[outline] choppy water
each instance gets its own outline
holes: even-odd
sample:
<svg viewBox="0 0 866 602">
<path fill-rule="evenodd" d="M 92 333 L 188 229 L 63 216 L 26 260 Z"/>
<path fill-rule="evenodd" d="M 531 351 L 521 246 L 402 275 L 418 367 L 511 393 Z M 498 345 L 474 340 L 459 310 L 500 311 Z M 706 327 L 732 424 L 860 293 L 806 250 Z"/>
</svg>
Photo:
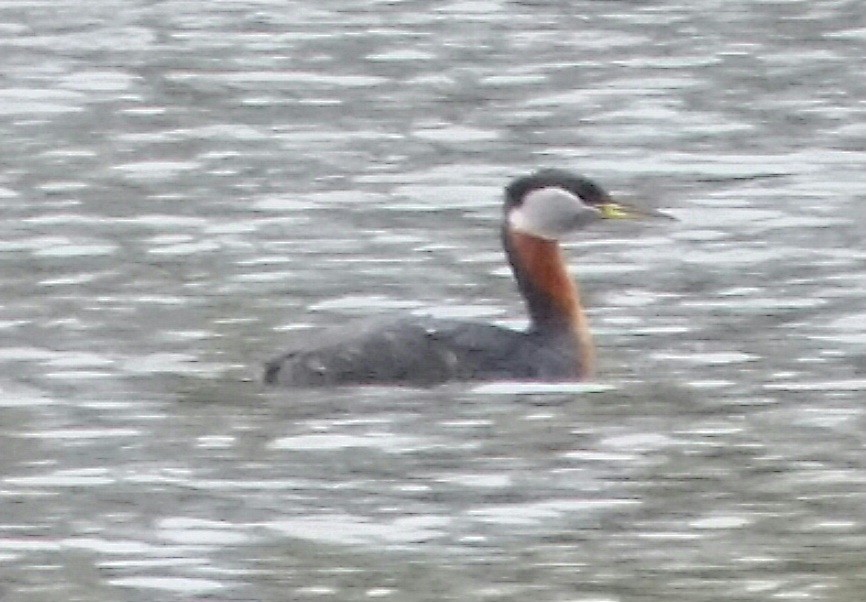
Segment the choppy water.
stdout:
<svg viewBox="0 0 866 602">
<path fill-rule="evenodd" d="M 7 600 L 519 600 L 601 602 L 644 600 L 863 600 L 866 539 L 866 243 L 863 234 L 866 169 L 866 25 L 860 0 L 465 2 L 98 1 L 83 3 L 0 0 L 0 464 L 0 599 Z M 499 253 L 496 231 L 501 185 L 538 165 L 576 168 L 620 193 L 647 199 L 681 219 L 673 226 L 592 229 L 568 246 L 598 337 L 603 369 L 598 382 L 579 387 L 451 386 L 430 390 L 376 389 L 305 392 L 267 390 L 255 383 L 260 363 L 298 329 L 394 310 L 518 322 L 524 315 Z"/>
</svg>

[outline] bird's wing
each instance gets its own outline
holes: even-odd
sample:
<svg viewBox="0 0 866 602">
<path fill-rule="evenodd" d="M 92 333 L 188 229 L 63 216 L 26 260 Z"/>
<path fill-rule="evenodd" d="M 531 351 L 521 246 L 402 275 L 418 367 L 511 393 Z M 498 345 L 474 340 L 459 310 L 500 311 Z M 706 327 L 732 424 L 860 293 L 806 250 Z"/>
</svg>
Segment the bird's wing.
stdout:
<svg viewBox="0 0 866 602">
<path fill-rule="evenodd" d="M 508 377 L 513 368 L 505 364 L 516 355 L 525 334 L 488 324 L 410 317 L 399 319 L 389 319 L 358 322 L 320 332 L 296 341 L 292 348 L 266 365 L 265 382 L 301 386 L 386 383 L 433 384 L 451 380 L 470 380 Z"/>
</svg>

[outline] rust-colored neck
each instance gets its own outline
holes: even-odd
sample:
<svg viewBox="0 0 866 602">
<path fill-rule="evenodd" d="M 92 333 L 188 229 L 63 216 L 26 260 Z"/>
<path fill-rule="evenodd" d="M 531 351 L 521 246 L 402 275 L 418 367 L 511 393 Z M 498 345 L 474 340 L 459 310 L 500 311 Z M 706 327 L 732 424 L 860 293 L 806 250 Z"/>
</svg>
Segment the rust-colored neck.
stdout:
<svg viewBox="0 0 866 602">
<path fill-rule="evenodd" d="M 506 225 L 503 232 L 503 243 L 520 290 L 525 299 L 534 331 L 553 336 L 565 335 L 571 338 L 577 352 L 578 372 L 581 378 L 590 378 L 594 372 L 595 356 L 593 341 L 575 282 L 570 277 L 559 244 L 555 241 L 541 238 L 513 230 Z"/>
</svg>

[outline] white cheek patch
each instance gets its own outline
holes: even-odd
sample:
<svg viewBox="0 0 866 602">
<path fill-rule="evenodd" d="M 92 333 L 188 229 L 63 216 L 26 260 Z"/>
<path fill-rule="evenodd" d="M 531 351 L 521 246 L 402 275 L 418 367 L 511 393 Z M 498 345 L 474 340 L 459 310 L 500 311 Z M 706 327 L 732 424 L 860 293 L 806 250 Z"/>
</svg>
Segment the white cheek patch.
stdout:
<svg viewBox="0 0 866 602">
<path fill-rule="evenodd" d="M 520 206 L 510 212 L 508 218 L 510 226 L 518 231 L 545 239 L 554 240 L 569 232 L 584 226 L 600 216 L 599 210 L 585 203 L 578 197 L 565 189 L 557 187 L 548 187 L 534 190 L 526 194 Z"/>
</svg>

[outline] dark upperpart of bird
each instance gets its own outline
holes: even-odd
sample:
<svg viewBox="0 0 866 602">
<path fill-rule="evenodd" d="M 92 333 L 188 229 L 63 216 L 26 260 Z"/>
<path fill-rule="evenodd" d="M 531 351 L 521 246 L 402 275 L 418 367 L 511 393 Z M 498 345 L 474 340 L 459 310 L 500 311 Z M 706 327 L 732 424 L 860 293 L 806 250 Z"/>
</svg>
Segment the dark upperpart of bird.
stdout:
<svg viewBox="0 0 866 602">
<path fill-rule="evenodd" d="M 518 178 L 506 187 L 501 234 L 503 247 L 528 310 L 530 325 L 524 332 L 491 324 L 406 315 L 355 322 L 313 334 L 313 338 L 298 337 L 287 351 L 267 363 L 264 378 L 266 383 L 304 387 L 335 385 L 392 384 L 427 386 L 449 381 L 498 380 L 568 381 L 592 378 L 595 367 L 595 353 L 591 334 L 575 281 L 570 278 L 558 241 L 561 237 L 601 219 L 642 219 L 656 217 L 671 218 L 665 214 L 617 202 L 595 182 L 568 171 L 549 169 Z"/>
</svg>

